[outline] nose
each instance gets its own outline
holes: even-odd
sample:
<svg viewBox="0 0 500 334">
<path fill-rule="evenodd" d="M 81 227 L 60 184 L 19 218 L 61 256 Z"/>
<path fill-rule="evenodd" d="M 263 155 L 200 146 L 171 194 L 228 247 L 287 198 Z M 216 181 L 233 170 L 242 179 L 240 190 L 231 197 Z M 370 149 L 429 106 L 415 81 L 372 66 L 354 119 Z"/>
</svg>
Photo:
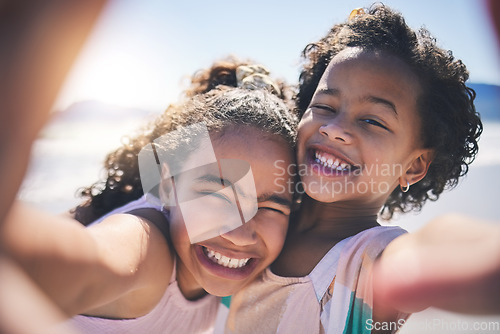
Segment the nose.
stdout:
<svg viewBox="0 0 500 334">
<path fill-rule="evenodd" d="M 341 142 L 346 144 L 350 144 L 353 138 L 351 133 L 349 129 L 348 121 L 344 115 L 339 114 L 334 118 L 331 119 L 326 123 L 320 126 L 319 131 L 322 135 L 328 137 L 332 141 L 336 141 Z"/>
<path fill-rule="evenodd" d="M 251 220 L 241 226 L 228 232 L 221 234 L 220 236 L 225 239 L 238 246 L 245 246 L 252 245 L 257 243 L 257 234 Z"/>
</svg>

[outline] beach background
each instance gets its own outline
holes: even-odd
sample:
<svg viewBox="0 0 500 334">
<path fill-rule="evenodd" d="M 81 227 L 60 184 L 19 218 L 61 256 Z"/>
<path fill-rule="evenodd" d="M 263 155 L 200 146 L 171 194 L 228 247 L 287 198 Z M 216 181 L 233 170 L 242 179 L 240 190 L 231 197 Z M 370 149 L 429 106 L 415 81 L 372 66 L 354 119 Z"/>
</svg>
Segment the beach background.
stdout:
<svg viewBox="0 0 500 334">
<path fill-rule="evenodd" d="M 366 6 L 371 2 L 333 1 L 287 2 L 272 3 L 263 1 L 235 5 L 227 0 L 211 6 L 203 2 L 172 5 L 157 1 L 141 2 L 125 0 L 110 2 L 71 73 L 54 108 L 53 116 L 34 144 L 29 168 L 18 197 L 54 214 L 63 212 L 79 204 L 78 189 L 100 179 L 105 155 L 119 146 L 124 135 L 132 133 L 164 110 L 170 102 L 175 102 L 185 82 L 185 78 L 214 60 L 231 53 L 258 60 L 272 69 L 274 74 L 296 83 L 300 51 L 308 42 L 316 40 L 335 22 L 343 21 L 352 8 Z M 480 1 L 469 0 L 453 1 L 416 2 L 384 1 L 387 5 L 399 9 L 414 28 L 425 24 L 444 46 L 453 50 L 456 56 L 463 59 L 471 71 L 471 81 L 478 93 L 478 111 L 483 115 L 484 132 L 480 141 L 480 151 L 468 174 L 454 190 L 447 192 L 435 203 L 427 203 L 419 214 L 405 214 L 392 222 L 412 232 L 436 216 L 451 212 L 458 212 L 500 222 L 499 201 L 500 177 L 500 61 L 494 34 L 489 26 L 487 11 Z M 400 333 L 500 333 L 500 316 L 469 316 L 429 309 L 412 316 Z"/>
</svg>

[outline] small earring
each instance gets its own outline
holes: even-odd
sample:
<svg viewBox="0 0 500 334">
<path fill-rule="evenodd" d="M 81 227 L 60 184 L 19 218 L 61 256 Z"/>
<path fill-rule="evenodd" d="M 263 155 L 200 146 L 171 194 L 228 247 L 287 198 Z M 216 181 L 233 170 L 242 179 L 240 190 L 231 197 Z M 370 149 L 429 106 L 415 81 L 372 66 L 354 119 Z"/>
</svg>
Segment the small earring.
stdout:
<svg viewBox="0 0 500 334">
<path fill-rule="evenodd" d="M 407 184 L 406 187 L 404 187 L 400 185 L 401 191 L 404 193 L 408 192 L 410 188 L 410 184 L 407 180 Z"/>
</svg>

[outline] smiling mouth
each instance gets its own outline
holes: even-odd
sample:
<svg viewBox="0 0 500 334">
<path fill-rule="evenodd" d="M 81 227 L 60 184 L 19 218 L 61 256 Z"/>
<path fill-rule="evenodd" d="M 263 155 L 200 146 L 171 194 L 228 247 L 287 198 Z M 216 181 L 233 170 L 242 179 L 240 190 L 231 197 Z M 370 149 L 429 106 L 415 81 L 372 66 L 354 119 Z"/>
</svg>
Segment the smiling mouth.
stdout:
<svg viewBox="0 0 500 334">
<path fill-rule="evenodd" d="M 313 162 L 331 170 L 339 172 L 339 173 L 350 172 L 358 168 L 358 167 L 353 165 L 346 161 L 331 154 L 322 151 L 316 150 L 312 150 L 312 160 Z"/>
<path fill-rule="evenodd" d="M 203 251 L 206 256 L 213 262 L 219 265 L 224 267 L 233 269 L 237 269 L 245 267 L 251 258 L 243 258 L 241 259 L 231 258 L 221 254 L 204 246 L 202 246 Z"/>
</svg>

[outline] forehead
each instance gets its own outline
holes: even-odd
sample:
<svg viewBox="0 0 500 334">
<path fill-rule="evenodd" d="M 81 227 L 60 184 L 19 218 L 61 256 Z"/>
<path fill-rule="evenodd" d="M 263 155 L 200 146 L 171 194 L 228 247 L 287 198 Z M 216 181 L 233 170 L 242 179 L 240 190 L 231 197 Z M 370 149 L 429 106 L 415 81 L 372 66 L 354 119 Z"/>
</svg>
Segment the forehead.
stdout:
<svg viewBox="0 0 500 334">
<path fill-rule="evenodd" d="M 396 92 L 405 90 L 413 93 L 414 97 L 413 99 L 416 100 L 421 91 L 420 82 L 419 78 L 409 66 L 401 59 L 387 52 L 375 50 L 367 50 L 357 47 L 350 47 L 343 50 L 333 57 L 326 69 L 320 81 L 319 86 L 324 86 L 335 79 L 339 75 L 349 71 L 349 76 L 356 75 L 356 78 L 363 77 L 363 80 L 370 80 L 376 83 L 375 87 L 394 89 Z"/>
<path fill-rule="evenodd" d="M 218 159 L 224 159 L 235 158 L 238 156 L 244 156 L 250 163 L 254 160 L 258 161 L 261 159 L 269 160 L 278 159 L 283 159 L 284 156 L 289 156 L 292 151 L 292 146 L 282 137 L 278 135 L 269 133 L 253 126 L 240 126 L 228 128 L 222 133 L 211 135 L 211 139 L 215 154 Z"/>
<path fill-rule="evenodd" d="M 184 163 L 184 166 L 199 165 L 200 156 L 202 159 L 210 150 L 215 155 L 214 159 L 206 159 L 207 163 L 228 159 L 236 159 L 244 161 L 250 166 L 255 177 L 256 187 L 261 183 L 273 183 L 272 177 L 277 174 L 278 166 L 291 165 L 294 158 L 294 154 L 292 146 L 282 137 L 275 134 L 271 134 L 252 126 L 234 126 L 220 133 L 210 133 L 210 137 L 209 142 L 196 148 L 188 157 Z"/>
<path fill-rule="evenodd" d="M 415 118 L 418 107 L 417 102 L 422 90 L 418 76 L 413 71 L 404 61 L 397 57 L 382 51 L 368 51 L 358 48 L 347 48 L 339 53 L 331 60 L 318 85 L 316 95 L 326 92 L 333 92 L 344 99 L 356 101 L 376 98 L 388 101 L 402 112 L 406 110 L 410 113 L 408 117 Z"/>
</svg>

